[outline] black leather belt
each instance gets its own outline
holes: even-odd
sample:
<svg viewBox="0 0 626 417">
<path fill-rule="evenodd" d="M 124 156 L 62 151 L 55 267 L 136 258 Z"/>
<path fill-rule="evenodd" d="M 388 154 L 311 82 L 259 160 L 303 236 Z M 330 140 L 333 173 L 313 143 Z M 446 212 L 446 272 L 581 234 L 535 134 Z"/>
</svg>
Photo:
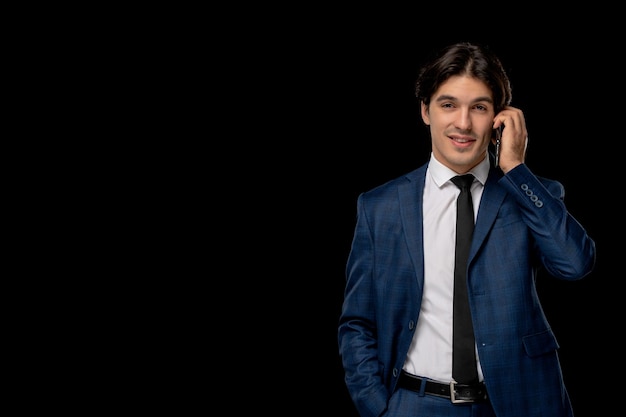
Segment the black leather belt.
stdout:
<svg viewBox="0 0 626 417">
<path fill-rule="evenodd" d="M 487 400 L 487 392 L 485 384 L 483 382 L 475 384 L 459 384 L 452 382 L 449 384 L 440 383 L 433 381 L 425 380 L 425 387 L 424 392 L 428 394 L 450 399 L 452 403 L 464 403 L 483 402 Z M 399 387 L 411 390 L 419 393 L 421 390 L 422 379 L 418 377 L 402 371 L 398 383 Z"/>
</svg>

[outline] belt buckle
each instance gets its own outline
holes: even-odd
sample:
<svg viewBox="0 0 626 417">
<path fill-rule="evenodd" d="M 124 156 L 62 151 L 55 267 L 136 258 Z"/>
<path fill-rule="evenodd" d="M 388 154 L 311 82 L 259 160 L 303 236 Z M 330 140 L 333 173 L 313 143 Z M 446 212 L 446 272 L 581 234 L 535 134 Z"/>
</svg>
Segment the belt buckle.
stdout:
<svg viewBox="0 0 626 417">
<path fill-rule="evenodd" d="M 458 384 L 454 381 L 450 381 L 450 396 L 451 402 L 455 404 L 466 403 L 472 403 L 476 402 L 481 399 L 484 395 L 481 396 L 481 392 L 476 392 L 476 389 L 468 385 L 462 384 Z M 460 386 L 458 393 L 456 386 L 458 385 Z"/>
</svg>

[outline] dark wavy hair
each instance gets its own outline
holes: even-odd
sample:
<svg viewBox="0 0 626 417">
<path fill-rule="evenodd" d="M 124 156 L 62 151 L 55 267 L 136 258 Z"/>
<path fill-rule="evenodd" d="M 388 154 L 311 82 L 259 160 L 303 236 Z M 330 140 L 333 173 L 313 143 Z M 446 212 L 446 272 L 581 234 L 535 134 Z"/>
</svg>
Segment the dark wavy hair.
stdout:
<svg viewBox="0 0 626 417">
<path fill-rule="evenodd" d="M 487 46 L 466 42 L 462 42 L 450 45 L 439 51 L 435 57 L 421 68 L 416 83 L 416 98 L 429 107 L 431 98 L 441 84 L 451 77 L 458 75 L 467 75 L 482 80 L 490 89 L 493 94 L 495 114 L 499 113 L 505 106 L 509 105 L 512 99 L 512 90 L 508 76 L 500 60 Z"/>
</svg>

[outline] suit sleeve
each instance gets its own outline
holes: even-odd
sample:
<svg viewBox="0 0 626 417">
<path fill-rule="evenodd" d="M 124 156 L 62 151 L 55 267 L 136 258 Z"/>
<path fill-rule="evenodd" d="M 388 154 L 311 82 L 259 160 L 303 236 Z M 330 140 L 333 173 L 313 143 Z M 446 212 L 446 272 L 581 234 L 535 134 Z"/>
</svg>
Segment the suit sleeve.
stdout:
<svg viewBox="0 0 626 417">
<path fill-rule="evenodd" d="M 380 415 L 386 410 L 388 394 L 382 379 L 377 350 L 376 306 L 373 276 L 373 241 L 365 207 L 365 200 L 362 194 L 357 201 L 357 220 L 350 253 L 346 268 L 347 279 L 342 310 L 338 330 L 339 350 L 345 372 L 345 379 L 348 390 L 360 414 L 365 417 L 375 417 Z"/>
<path fill-rule="evenodd" d="M 592 271 L 595 264 L 596 254 L 595 242 L 590 238 L 584 228 L 568 211 L 564 202 L 564 188 L 561 183 L 551 180 L 542 180 L 534 175 L 525 164 L 521 164 L 502 177 L 499 182 L 512 195 L 516 198 L 524 219 L 532 234 L 543 265 L 550 274 L 560 279 L 573 280 L 581 279 Z"/>
</svg>

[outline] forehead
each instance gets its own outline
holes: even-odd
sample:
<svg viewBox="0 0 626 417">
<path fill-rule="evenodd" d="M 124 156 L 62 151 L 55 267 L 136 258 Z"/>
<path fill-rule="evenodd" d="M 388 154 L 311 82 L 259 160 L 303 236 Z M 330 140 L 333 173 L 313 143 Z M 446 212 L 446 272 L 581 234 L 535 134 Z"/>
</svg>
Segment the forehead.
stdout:
<svg viewBox="0 0 626 417">
<path fill-rule="evenodd" d="M 448 99 L 455 99 L 461 101 L 469 101 L 471 102 L 483 100 L 493 102 L 493 95 L 491 90 L 482 80 L 465 75 L 457 75 L 449 78 L 438 87 L 433 96 L 433 100 L 438 100 L 443 98 Z"/>
</svg>

